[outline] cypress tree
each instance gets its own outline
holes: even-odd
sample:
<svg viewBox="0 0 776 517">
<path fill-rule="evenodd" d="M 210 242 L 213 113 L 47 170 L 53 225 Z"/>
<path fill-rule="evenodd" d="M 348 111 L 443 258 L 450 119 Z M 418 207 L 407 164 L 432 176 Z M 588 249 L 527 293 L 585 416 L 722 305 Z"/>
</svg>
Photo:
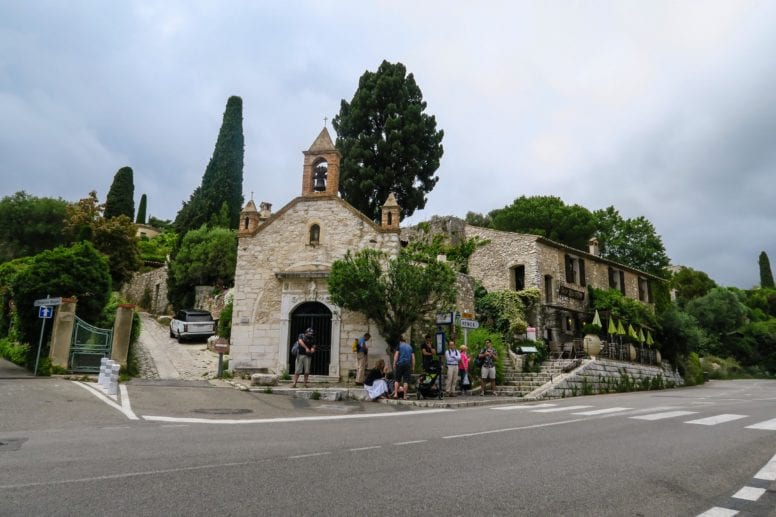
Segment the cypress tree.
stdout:
<svg viewBox="0 0 776 517">
<path fill-rule="evenodd" d="M 244 154 L 244 140 L 242 122 L 242 98 L 233 96 L 228 99 L 222 123 L 213 154 L 204 173 L 201 185 L 195 189 L 188 202 L 184 203 L 175 220 L 175 227 L 181 237 L 189 230 L 196 229 L 202 225 L 220 219 L 219 214 L 224 203 L 228 208 L 228 223 L 230 228 L 238 228 L 239 216 L 243 202 L 242 189 Z"/>
<path fill-rule="evenodd" d="M 766 288 L 774 288 L 774 280 L 768 257 L 765 251 L 762 251 L 758 259 L 760 271 L 760 281 L 761 287 Z"/>
<path fill-rule="evenodd" d="M 134 195 L 133 172 L 131 168 L 127 166 L 119 169 L 115 175 L 109 191 L 106 198 L 104 217 L 108 219 L 121 215 L 126 215 L 130 220 L 134 220 Z"/>
<path fill-rule="evenodd" d="M 146 214 L 147 198 L 145 193 L 141 197 L 137 213 L 136 224 L 145 224 L 146 220 Z"/>
</svg>

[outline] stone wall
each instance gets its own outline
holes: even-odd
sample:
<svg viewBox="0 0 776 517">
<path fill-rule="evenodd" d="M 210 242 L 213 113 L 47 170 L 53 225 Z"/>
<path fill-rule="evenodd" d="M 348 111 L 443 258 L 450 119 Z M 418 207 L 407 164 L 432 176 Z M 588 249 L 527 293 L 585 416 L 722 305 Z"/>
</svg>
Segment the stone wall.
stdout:
<svg viewBox="0 0 776 517">
<path fill-rule="evenodd" d="M 543 387 L 528 395 L 529 398 L 541 399 L 558 398 L 625 391 L 638 391 L 646 389 L 657 389 L 661 382 L 664 388 L 684 385 L 684 379 L 665 362 L 661 366 L 645 365 L 600 359 L 594 360 L 583 360 L 581 366 L 571 372 L 562 375 L 553 380 L 552 386 Z M 629 385 L 631 389 L 624 389 Z"/>
<path fill-rule="evenodd" d="M 129 302 L 153 314 L 166 314 L 171 310 L 167 294 L 167 276 L 168 268 L 166 265 L 143 273 L 134 273 L 131 279 L 122 286 L 121 295 Z M 149 300 L 151 303 L 144 303 Z"/>
</svg>

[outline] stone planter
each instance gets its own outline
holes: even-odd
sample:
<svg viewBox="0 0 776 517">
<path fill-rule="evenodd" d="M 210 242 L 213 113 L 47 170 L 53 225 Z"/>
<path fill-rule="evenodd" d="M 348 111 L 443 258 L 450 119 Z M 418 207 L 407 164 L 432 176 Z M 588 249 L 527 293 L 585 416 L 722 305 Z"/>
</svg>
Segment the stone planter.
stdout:
<svg viewBox="0 0 776 517">
<path fill-rule="evenodd" d="M 594 334 L 588 334 L 584 336 L 583 343 L 584 349 L 586 353 L 589 357 L 594 358 L 600 353 L 601 347 L 601 340 L 599 336 Z"/>
<path fill-rule="evenodd" d="M 657 365 L 661 365 L 662 363 L 662 357 L 659 351 L 660 350 L 655 350 L 656 361 Z"/>
</svg>

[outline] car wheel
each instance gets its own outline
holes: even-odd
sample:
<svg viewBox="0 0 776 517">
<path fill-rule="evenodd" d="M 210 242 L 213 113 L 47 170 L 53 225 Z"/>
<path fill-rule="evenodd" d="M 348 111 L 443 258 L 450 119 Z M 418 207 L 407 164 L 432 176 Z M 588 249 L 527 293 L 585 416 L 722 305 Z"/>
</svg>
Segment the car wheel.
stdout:
<svg viewBox="0 0 776 517">
<path fill-rule="evenodd" d="M 169 330 L 169 334 L 170 338 L 175 338 L 175 335 L 171 327 Z"/>
</svg>

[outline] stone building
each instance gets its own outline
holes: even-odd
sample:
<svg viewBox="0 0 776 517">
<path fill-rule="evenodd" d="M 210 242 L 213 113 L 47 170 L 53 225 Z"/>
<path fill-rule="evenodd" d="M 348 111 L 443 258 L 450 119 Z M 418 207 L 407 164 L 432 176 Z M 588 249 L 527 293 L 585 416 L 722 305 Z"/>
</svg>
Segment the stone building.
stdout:
<svg viewBox="0 0 776 517">
<path fill-rule="evenodd" d="M 541 292 L 540 309 L 531 323 L 537 328 L 537 334 L 548 342 L 558 344 L 572 339 L 590 319 L 588 287 L 600 289 L 617 289 L 625 296 L 639 301 L 653 308 L 652 286 L 661 281 L 659 277 L 618 263 L 599 256 L 598 243 L 592 238 L 587 251 L 579 250 L 540 236 L 500 231 L 473 226 L 460 222 L 460 232 L 467 238 L 478 237 L 489 242 L 473 253 L 469 260 L 469 273 L 479 281 L 487 290 L 522 289 L 536 287 Z"/>
<path fill-rule="evenodd" d="M 239 228 L 230 355 L 230 369 L 242 371 L 267 370 L 273 372 L 294 371 L 289 349 L 298 336 L 307 326 L 315 329 L 318 343 L 311 374 L 337 378 L 357 363 L 351 346 L 354 339 L 371 330 L 372 342 L 370 357 L 377 357 L 385 350 L 386 344 L 363 315 L 332 305 L 327 288 L 327 279 L 332 262 L 344 257 L 346 253 L 372 247 L 395 257 L 401 248 L 399 223 L 400 208 L 392 194 L 383 206 L 381 224 L 376 224 L 338 196 L 340 157 L 325 127 L 309 149 L 304 151 L 301 194 L 273 214 L 269 203 L 262 203 L 258 210 L 252 200 L 243 209 Z"/>
</svg>

